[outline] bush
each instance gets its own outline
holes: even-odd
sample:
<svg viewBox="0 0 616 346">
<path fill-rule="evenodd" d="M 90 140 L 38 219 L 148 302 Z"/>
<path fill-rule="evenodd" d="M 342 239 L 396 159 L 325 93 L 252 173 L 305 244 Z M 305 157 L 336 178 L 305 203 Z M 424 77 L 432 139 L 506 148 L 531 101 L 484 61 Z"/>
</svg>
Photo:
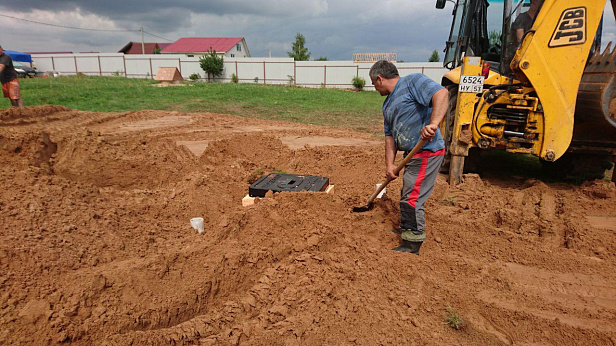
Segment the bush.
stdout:
<svg viewBox="0 0 616 346">
<path fill-rule="evenodd" d="M 208 81 L 210 80 L 210 76 L 216 77 L 222 74 L 224 69 L 223 58 L 222 56 L 218 56 L 215 50 L 212 50 L 209 52 L 199 60 L 201 68 L 206 72 L 208 77 Z"/>
<path fill-rule="evenodd" d="M 195 81 L 201 78 L 201 76 L 197 73 L 192 73 L 189 77 L 190 80 Z"/>
<path fill-rule="evenodd" d="M 236 74 L 234 72 L 231 76 L 231 82 L 234 83 L 238 83 L 239 80 Z"/>
<path fill-rule="evenodd" d="M 365 79 L 362 77 L 357 77 L 357 76 L 352 79 L 352 84 L 355 89 L 359 91 L 363 90 L 364 87 L 366 83 Z"/>
</svg>

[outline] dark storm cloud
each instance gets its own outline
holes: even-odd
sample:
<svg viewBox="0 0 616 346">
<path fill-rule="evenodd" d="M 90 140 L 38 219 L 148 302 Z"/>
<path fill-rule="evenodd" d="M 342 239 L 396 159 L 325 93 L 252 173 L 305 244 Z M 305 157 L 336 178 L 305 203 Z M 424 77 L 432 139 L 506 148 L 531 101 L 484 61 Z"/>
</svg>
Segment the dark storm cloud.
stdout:
<svg viewBox="0 0 616 346">
<path fill-rule="evenodd" d="M 193 16 L 203 14 L 218 16 L 231 16 L 238 15 L 270 18 L 272 22 L 283 20 L 295 17 L 310 16 L 317 14 L 325 14 L 327 7 L 327 0 L 311 0 L 299 2 L 292 0 L 256 1 L 238 0 L 225 1 L 181 0 L 174 1 L 152 0 L 109 0 L 105 1 L 95 0 L 21 0 L 0 4 L 0 12 L 11 11 L 27 14 L 21 18 L 28 18 L 27 13 L 34 10 L 56 12 L 63 11 L 67 12 L 76 11 L 86 14 L 93 14 L 112 20 L 119 28 L 131 30 L 138 29 L 142 26 L 158 34 L 172 33 L 185 29 L 191 25 L 190 21 Z M 196 26 L 193 31 L 203 30 L 208 27 L 207 23 L 192 23 Z M 234 18 L 229 17 L 226 25 L 233 25 Z"/>
<path fill-rule="evenodd" d="M 0 4 L 0 14 L 60 25 L 101 29 L 138 29 L 142 26 L 149 32 L 173 41 L 181 37 L 198 36 L 244 36 L 252 56 L 265 56 L 286 57 L 297 32 L 306 36 L 306 45 L 314 58 L 324 56 L 332 60 L 350 60 L 353 53 L 368 52 L 396 52 L 401 61 L 427 61 L 432 51 L 437 50 L 441 56 L 449 32 L 452 5 L 448 2 L 445 10 L 435 10 L 435 0 L 312 0 L 269 0 L 265 1 L 231 0 L 224 1 L 202 0 L 122 0 L 14 0 Z M 139 32 L 111 33 L 56 28 L 0 17 L 1 41 L 19 50 L 34 51 L 47 51 L 54 50 L 116 52 L 129 41 L 140 41 Z M 615 37 L 613 19 L 606 17 L 607 38 Z M 162 39 L 146 34 L 145 40 L 149 42 L 166 42 Z"/>
<path fill-rule="evenodd" d="M 172 7 L 180 14 L 207 13 L 220 15 L 229 14 L 248 14 L 264 16 L 277 16 L 283 14 L 289 14 L 289 10 L 306 9 L 305 4 L 310 2 L 300 2 L 287 0 L 265 1 L 228 0 L 224 1 L 180 0 L 173 1 L 161 0 L 107 0 L 103 1 L 97 0 L 81 0 L 77 1 L 65 0 L 21 0 L 0 5 L 11 11 L 22 11 L 27 8 L 54 11 L 69 11 L 79 9 L 104 16 L 125 18 L 141 13 L 153 13 Z"/>
<path fill-rule="evenodd" d="M 182 0 L 178 1 L 144 0 L 139 1 L 47 0 L 22 0 L 18 2 L 0 5 L 0 10 L 14 11 L 16 17 L 33 19 L 28 12 L 46 10 L 51 19 L 56 14 L 70 18 L 71 13 L 76 13 L 70 26 L 110 29 L 139 29 L 142 25 L 145 30 L 172 40 L 185 36 L 244 36 L 253 56 L 268 56 L 271 50 L 272 56 L 286 56 L 296 33 L 303 33 L 313 58 L 324 56 L 331 60 L 349 60 L 355 52 L 397 51 L 400 58 L 408 61 L 415 59 L 426 60 L 424 51 L 439 48 L 445 40 L 448 24 L 420 33 L 413 29 L 414 25 L 430 14 L 447 18 L 450 14 L 433 9 L 433 0 L 418 0 L 414 1 L 392 0 L 382 2 L 377 6 L 372 0 L 305 0 L 300 2 L 296 0 L 249 1 L 244 0 L 216 1 Z M 50 28 L 19 22 L 28 30 L 38 34 L 36 39 L 19 43 L 31 51 L 56 49 L 48 48 L 42 35 L 52 33 L 65 37 L 66 46 L 62 50 L 78 51 L 83 50 L 116 51 L 128 41 L 140 41 L 139 34 L 127 33 L 122 40 L 118 40 L 117 35 L 100 35 L 92 32 Z M 106 22 L 96 26 L 91 20 L 77 17 L 86 17 L 96 15 Z M 418 48 L 426 40 L 431 41 L 426 49 Z M 157 38 L 146 35 L 146 41 L 162 41 Z M 50 22 L 41 14 L 38 21 Z M 69 45 L 77 43 L 80 48 L 76 49 Z M 86 48 L 88 42 L 93 42 L 93 47 Z M 56 24 L 70 25 L 64 22 Z"/>
</svg>

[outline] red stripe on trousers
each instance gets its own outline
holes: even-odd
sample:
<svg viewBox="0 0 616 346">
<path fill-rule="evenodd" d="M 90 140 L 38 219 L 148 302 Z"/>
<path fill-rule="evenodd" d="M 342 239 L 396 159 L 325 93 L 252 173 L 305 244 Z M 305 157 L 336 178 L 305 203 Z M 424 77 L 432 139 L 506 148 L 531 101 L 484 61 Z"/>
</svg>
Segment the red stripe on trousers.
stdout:
<svg viewBox="0 0 616 346">
<path fill-rule="evenodd" d="M 423 150 L 412 157 L 414 158 L 425 158 L 437 156 L 443 156 L 445 153 L 445 149 L 441 149 L 441 150 L 434 152 L 433 152 L 429 150 Z"/>
<path fill-rule="evenodd" d="M 412 206 L 414 209 L 416 206 L 416 202 L 419 196 L 419 193 L 421 185 L 425 177 L 425 173 L 427 168 L 428 157 L 422 157 L 422 161 L 414 187 L 409 197 L 408 204 Z"/>
<path fill-rule="evenodd" d="M 424 150 L 414 156 L 413 158 L 422 158 L 422 161 L 415 184 L 411 192 L 409 197 L 408 204 L 415 208 L 417 200 L 418 199 L 421 186 L 422 183 L 425 178 L 425 174 L 427 169 L 428 158 L 431 157 L 444 155 L 445 150 L 443 149 L 436 152 L 432 152 L 428 150 Z"/>
</svg>

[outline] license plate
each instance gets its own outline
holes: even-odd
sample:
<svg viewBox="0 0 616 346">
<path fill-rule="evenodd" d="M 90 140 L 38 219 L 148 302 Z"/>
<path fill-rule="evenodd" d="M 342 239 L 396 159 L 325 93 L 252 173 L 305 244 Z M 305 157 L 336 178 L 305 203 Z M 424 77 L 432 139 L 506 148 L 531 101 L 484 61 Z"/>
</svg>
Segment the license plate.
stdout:
<svg viewBox="0 0 616 346">
<path fill-rule="evenodd" d="M 470 93 L 481 93 L 483 90 L 484 76 L 472 76 L 462 75 L 459 87 L 461 92 Z"/>
</svg>

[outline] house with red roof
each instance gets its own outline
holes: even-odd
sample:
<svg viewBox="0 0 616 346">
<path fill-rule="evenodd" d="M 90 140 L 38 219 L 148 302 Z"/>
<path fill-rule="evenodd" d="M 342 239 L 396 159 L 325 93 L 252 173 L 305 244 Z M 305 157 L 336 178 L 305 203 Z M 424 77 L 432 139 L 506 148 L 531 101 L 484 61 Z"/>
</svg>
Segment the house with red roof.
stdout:
<svg viewBox="0 0 616 346">
<path fill-rule="evenodd" d="M 161 53 L 196 55 L 202 55 L 212 50 L 225 57 L 233 58 L 236 57 L 251 57 L 244 38 L 242 37 L 186 37 L 180 39 L 161 50 Z"/>
<path fill-rule="evenodd" d="M 156 51 L 160 52 L 165 48 L 171 44 L 169 43 L 146 43 L 136 42 L 130 42 L 123 47 L 123 48 L 118 51 L 118 53 L 131 54 L 143 54 L 143 51 L 145 51 L 145 54 L 155 54 Z"/>
</svg>

